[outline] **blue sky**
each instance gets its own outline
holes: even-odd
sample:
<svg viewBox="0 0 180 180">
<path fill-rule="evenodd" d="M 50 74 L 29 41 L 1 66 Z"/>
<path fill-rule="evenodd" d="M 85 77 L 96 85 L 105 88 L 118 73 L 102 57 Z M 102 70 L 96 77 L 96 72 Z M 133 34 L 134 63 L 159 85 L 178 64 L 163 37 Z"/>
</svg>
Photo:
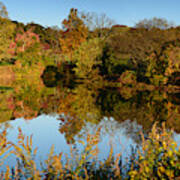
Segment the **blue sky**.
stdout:
<svg viewBox="0 0 180 180">
<path fill-rule="evenodd" d="M 173 21 L 176 25 L 180 25 L 180 0 L 1 0 L 6 6 L 9 12 L 9 16 L 11 19 L 20 21 L 25 23 L 34 21 L 33 22 L 41 24 L 45 26 L 50 26 L 57 25 L 60 27 L 63 19 L 68 15 L 70 8 L 76 8 L 80 11 L 95 12 L 99 14 L 104 13 L 109 17 L 115 20 L 116 24 L 123 24 L 127 25 L 132 26 L 137 22 L 145 18 L 149 18 L 156 17 L 165 18 L 170 21 Z"/>
</svg>

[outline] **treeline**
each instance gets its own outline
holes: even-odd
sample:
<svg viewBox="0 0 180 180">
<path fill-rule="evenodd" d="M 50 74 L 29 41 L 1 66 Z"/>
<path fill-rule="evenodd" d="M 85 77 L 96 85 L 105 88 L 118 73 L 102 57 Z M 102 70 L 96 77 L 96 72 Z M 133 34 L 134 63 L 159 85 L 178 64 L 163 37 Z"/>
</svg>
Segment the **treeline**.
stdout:
<svg viewBox="0 0 180 180">
<path fill-rule="evenodd" d="M 175 27 L 170 23 L 163 19 L 155 18 L 148 20 L 143 20 L 136 24 L 134 28 L 121 25 L 114 25 L 113 21 L 104 15 L 98 16 L 92 13 L 81 13 L 76 9 L 71 9 L 67 18 L 63 20 L 61 29 L 54 27 L 44 27 L 38 24 L 33 23 L 25 24 L 9 20 L 5 6 L 1 11 L 0 21 L 1 25 L 0 38 L 0 52 L 1 50 L 0 61 L 1 64 L 12 64 L 32 68 L 36 65 L 44 66 L 57 66 L 61 75 L 66 76 L 66 73 L 73 74 L 78 78 L 93 82 L 99 80 L 110 80 L 114 82 L 118 82 L 120 85 L 137 86 L 138 83 L 150 84 L 157 87 L 167 85 L 180 85 L 180 26 Z"/>
</svg>

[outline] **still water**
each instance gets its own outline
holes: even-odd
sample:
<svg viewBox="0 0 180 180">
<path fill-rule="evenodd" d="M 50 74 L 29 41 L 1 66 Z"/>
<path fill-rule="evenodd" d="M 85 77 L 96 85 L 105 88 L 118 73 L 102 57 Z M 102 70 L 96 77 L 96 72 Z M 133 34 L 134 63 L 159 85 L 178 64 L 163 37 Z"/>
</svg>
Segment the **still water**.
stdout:
<svg viewBox="0 0 180 180">
<path fill-rule="evenodd" d="M 57 81 L 53 87 L 53 83 L 44 82 L 40 79 L 20 79 L 14 81 L 8 87 L 1 86 L 0 91 L 0 117 L 1 126 L 8 126 L 8 139 L 15 142 L 18 135 L 18 128 L 20 127 L 25 135 L 33 135 L 33 146 L 38 147 L 37 160 L 39 162 L 45 160 L 53 144 L 55 148 L 55 153 L 59 153 L 70 154 L 70 147 L 77 148 L 79 152 L 83 149 L 78 140 L 86 141 L 87 134 L 94 133 L 100 128 L 99 159 L 105 159 L 110 151 L 110 147 L 113 146 L 114 154 L 120 153 L 125 157 L 131 152 L 131 148 L 139 145 L 141 141 L 140 132 L 142 132 L 146 135 L 151 129 L 152 125 L 156 122 L 160 126 L 162 122 L 166 122 L 167 129 L 174 129 L 174 139 L 178 142 L 180 138 L 180 94 L 156 91 L 151 92 L 147 91 L 143 92 L 136 91 L 129 87 L 118 88 L 98 86 L 72 83 L 64 81 Z M 13 166 L 17 160 L 11 156 L 6 160 L 5 165 Z"/>
</svg>

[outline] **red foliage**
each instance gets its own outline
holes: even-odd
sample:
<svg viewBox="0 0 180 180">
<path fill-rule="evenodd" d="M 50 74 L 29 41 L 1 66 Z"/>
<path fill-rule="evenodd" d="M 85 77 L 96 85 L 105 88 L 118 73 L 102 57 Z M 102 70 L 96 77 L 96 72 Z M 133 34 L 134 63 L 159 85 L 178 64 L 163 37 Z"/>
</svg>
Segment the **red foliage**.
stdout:
<svg viewBox="0 0 180 180">
<path fill-rule="evenodd" d="M 129 26 L 123 25 L 115 24 L 117 25 L 112 26 L 112 28 L 122 28 L 127 27 Z"/>
<path fill-rule="evenodd" d="M 46 43 L 47 44 L 43 44 L 42 47 L 45 51 L 46 50 L 50 49 L 50 45 Z"/>
<path fill-rule="evenodd" d="M 40 41 L 40 39 L 38 35 L 32 32 L 32 30 L 27 30 L 29 31 L 24 31 L 21 33 L 17 33 L 15 39 L 14 38 L 14 42 L 11 43 L 9 47 L 9 53 L 13 55 L 14 55 L 20 52 L 24 52 L 26 50 L 30 47 L 32 47 L 35 43 L 39 43 Z"/>
</svg>

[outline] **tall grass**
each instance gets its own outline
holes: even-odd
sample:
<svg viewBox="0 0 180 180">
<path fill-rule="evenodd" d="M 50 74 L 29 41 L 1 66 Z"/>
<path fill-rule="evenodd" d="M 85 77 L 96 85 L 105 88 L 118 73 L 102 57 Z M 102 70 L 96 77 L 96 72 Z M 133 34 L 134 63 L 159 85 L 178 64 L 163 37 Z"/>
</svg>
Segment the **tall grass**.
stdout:
<svg viewBox="0 0 180 180">
<path fill-rule="evenodd" d="M 18 140 L 16 144 L 7 140 L 7 129 L 2 130 L 0 134 L 0 162 L 1 160 L 0 168 L 6 159 L 6 157 L 13 154 L 18 159 L 15 167 L 11 168 L 8 166 L 0 172 L 0 179 L 10 180 L 11 179 L 17 180 L 22 179 L 36 180 L 43 179 L 47 180 L 58 179 L 79 179 L 77 180 L 86 179 L 151 179 L 174 179 L 180 177 L 180 150 L 177 149 L 177 145 L 172 138 L 172 131 L 167 131 L 163 124 L 162 128 L 157 128 L 155 124 L 146 139 L 142 133 L 142 146 L 131 154 L 128 161 L 122 166 L 120 153 L 114 156 L 112 147 L 107 159 L 103 161 L 99 161 L 97 157 L 99 152 L 98 147 L 100 133 L 100 129 L 94 134 L 89 134 L 87 137 L 85 142 L 81 142 L 83 146 L 83 150 L 81 153 L 77 153 L 72 148 L 70 157 L 66 157 L 66 161 L 62 161 L 63 153 L 56 155 L 54 153 L 54 148 L 52 147 L 48 157 L 45 161 L 41 163 L 41 167 L 37 168 L 36 154 L 37 150 L 33 148 L 32 136 L 28 137 L 24 135 L 21 129 L 19 127 L 19 134 L 17 138 Z"/>
</svg>

